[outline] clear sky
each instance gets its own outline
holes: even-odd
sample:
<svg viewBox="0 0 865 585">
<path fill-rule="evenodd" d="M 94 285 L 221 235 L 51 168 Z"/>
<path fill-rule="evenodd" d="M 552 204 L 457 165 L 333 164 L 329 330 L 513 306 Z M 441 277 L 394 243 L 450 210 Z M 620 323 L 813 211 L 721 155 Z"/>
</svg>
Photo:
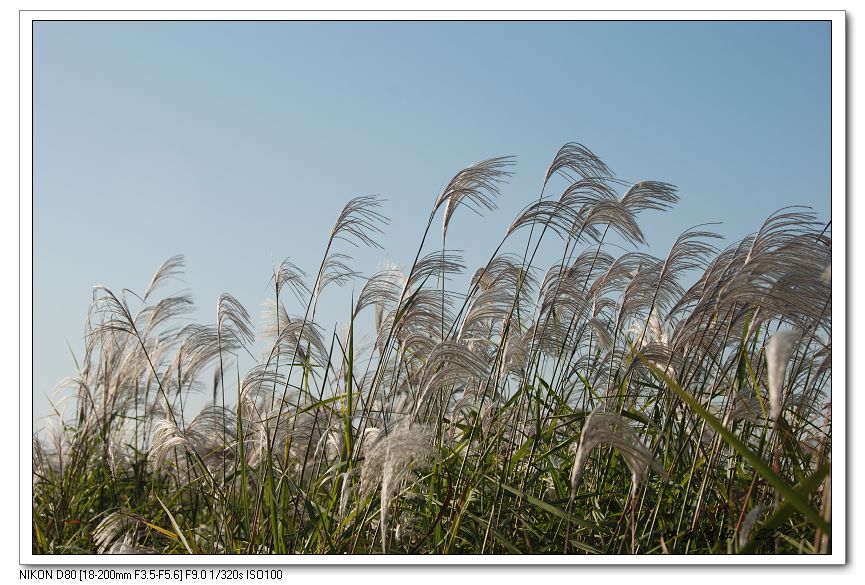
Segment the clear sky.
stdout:
<svg viewBox="0 0 865 585">
<path fill-rule="evenodd" d="M 356 195 L 381 194 L 391 224 L 380 239 L 385 252 L 356 252 L 355 268 L 370 275 L 384 258 L 401 265 L 410 264 L 435 197 L 455 172 L 477 160 L 500 155 L 516 155 L 515 175 L 503 191 L 499 209 L 480 219 L 466 210 L 456 213 L 448 232 L 448 246 L 464 250 L 469 273 L 486 261 L 516 213 L 537 196 L 543 174 L 559 146 L 573 140 L 587 145 L 624 180 L 658 179 L 678 185 L 681 201 L 671 212 L 640 215 L 653 254 L 663 255 L 677 234 L 696 223 L 713 222 L 728 244 L 756 230 L 771 212 L 791 204 L 811 205 L 823 222 L 830 219 L 830 23 L 784 22 L 315 23 L 45 22 L 35 24 L 33 48 L 34 230 L 34 411 L 37 429 L 57 381 L 76 372 L 67 344 L 81 357 L 86 310 L 95 284 L 141 291 L 160 262 L 177 253 L 187 255 L 185 286 L 193 291 L 199 311 L 192 316 L 199 322 L 213 322 L 218 294 L 230 291 L 257 317 L 273 267 L 286 257 L 312 273 L 317 268 L 331 227 L 343 204 Z M 350 287 L 323 300 L 322 326 L 347 316 Z"/>
</svg>

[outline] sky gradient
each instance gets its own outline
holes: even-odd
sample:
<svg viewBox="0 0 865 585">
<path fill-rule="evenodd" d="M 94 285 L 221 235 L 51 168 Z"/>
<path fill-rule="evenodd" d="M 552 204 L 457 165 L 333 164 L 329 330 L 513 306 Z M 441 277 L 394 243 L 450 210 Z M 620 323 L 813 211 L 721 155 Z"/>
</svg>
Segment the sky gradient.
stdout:
<svg viewBox="0 0 865 585">
<path fill-rule="evenodd" d="M 34 221 L 34 415 L 38 429 L 57 381 L 76 372 L 69 348 L 81 358 L 87 307 L 95 284 L 142 291 L 160 262 L 177 253 L 186 254 L 187 268 L 182 286 L 193 290 L 198 308 L 192 319 L 212 323 L 219 293 L 232 292 L 255 317 L 268 295 L 271 269 L 285 257 L 314 274 L 336 215 L 351 196 L 381 194 L 391 223 L 380 240 L 385 251 L 351 250 L 357 270 L 369 275 L 386 259 L 401 265 L 410 264 L 435 197 L 455 173 L 472 162 L 497 155 L 516 155 L 515 174 L 503 190 L 498 209 L 480 218 L 463 209 L 455 215 L 448 229 L 448 246 L 463 250 L 469 274 L 486 261 L 517 212 L 537 197 L 544 172 L 561 144 L 574 140 L 588 146 L 624 180 L 656 179 L 678 185 L 681 201 L 671 212 L 640 215 L 651 253 L 662 256 L 680 231 L 710 221 L 727 245 L 754 231 L 771 212 L 788 205 L 811 205 L 822 221 L 830 220 L 830 23 L 814 22 L 670 22 L 327 23 L 39 22 L 34 25 L 33 57 Z M 351 286 L 323 298 L 320 323 L 327 329 L 347 315 Z"/>
</svg>

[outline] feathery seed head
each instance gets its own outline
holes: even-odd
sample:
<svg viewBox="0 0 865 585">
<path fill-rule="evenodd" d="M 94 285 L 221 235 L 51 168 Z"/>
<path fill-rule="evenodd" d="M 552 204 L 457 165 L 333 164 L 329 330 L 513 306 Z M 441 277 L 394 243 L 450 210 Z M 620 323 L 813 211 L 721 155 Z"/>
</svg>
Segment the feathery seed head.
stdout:
<svg viewBox="0 0 865 585">
<path fill-rule="evenodd" d="M 766 356 L 771 419 L 776 421 L 782 412 L 784 379 L 786 375 L 788 363 L 793 353 L 794 347 L 800 336 L 797 332 L 789 331 L 780 331 L 772 336 L 765 348 Z"/>
<path fill-rule="evenodd" d="M 505 169 L 514 164 L 513 157 L 497 157 L 475 163 L 457 173 L 451 180 L 436 200 L 434 211 L 444 204 L 444 213 L 442 227 L 442 238 L 446 238 L 448 224 L 456 208 L 461 205 L 467 206 L 477 213 L 481 214 L 481 207 L 490 210 L 496 209 L 495 199 L 499 194 L 500 183 L 509 177 L 512 173 Z"/>
<path fill-rule="evenodd" d="M 381 526 L 383 551 L 387 550 L 387 521 L 390 502 L 404 480 L 408 478 L 411 471 L 424 465 L 433 454 L 432 441 L 433 432 L 431 428 L 424 426 L 410 426 L 405 423 L 395 426 L 387 435 L 382 436 L 370 447 L 362 468 L 360 490 L 362 500 L 369 496 L 380 484 L 381 488 Z"/>
<path fill-rule="evenodd" d="M 596 409 L 589 416 L 584 423 L 579 444 L 576 451 L 571 477 L 571 499 L 575 497 L 580 478 L 592 450 L 597 446 L 604 444 L 614 447 L 621 453 L 632 473 L 632 492 L 635 493 L 638 486 L 643 482 L 651 468 L 663 476 L 667 475 L 663 469 L 655 460 L 650 450 L 641 443 L 633 428 L 624 418 L 617 414 L 604 412 L 600 409 Z"/>
</svg>

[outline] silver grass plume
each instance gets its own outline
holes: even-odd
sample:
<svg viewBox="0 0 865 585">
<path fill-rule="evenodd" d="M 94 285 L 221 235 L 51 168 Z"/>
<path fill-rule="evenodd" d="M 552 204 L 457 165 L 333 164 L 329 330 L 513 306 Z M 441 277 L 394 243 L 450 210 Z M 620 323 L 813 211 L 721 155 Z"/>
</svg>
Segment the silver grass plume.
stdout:
<svg viewBox="0 0 865 585">
<path fill-rule="evenodd" d="M 526 207 L 513 221 L 509 227 L 506 235 L 509 237 L 518 230 L 525 227 L 531 227 L 538 223 L 551 230 L 560 238 L 566 241 L 570 239 L 579 240 L 584 236 L 596 241 L 600 239 L 600 234 L 594 226 L 604 221 L 605 217 L 600 214 L 594 216 L 594 222 L 587 221 L 587 205 L 573 205 L 566 201 L 538 200 Z M 618 205 L 618 203 L 604 200 L 597 202 L 597 205 L 610 204 Z M 623 207 L 619 212 L 630 214 Z M 611 219 L 610 215 L 605 218 Z"/>
<path fill-rule="evenodd" d="M 612 201 L 619 200 L 615 189 L 610 186 L 608 178 L 596 178 L 582 178 L 573 182 L 565 189 L 560 197 L 560 201 L 576 207 L 585 207 L 602 200 Z"/>
<path fill-rule="evenodd" d="M 376 323 L 380 325 L 385 308 L 391 307 L 397 303 L 408 279 L 394 264 L 389 264 L 369 278 L 362 288 L 355 305 L 354 313 L 355 317 L 367 307 L 374 306 L 376 311 Z"/>
<path fill-rule="evenodd" d="M 449 401 L 454 387 L 459 386 L 467 387 L 472 384 L 476 385 L 487 378 L 489 371 L 489 360 L 470 349 L 466 346 L 456 342 L 443 341 L 433 348 L 423 369 L 421 377 L 421 390 L 417 398 L 415 416 L 421 418 L 433 415 L 438 407 L 441 391 L 447 391 L 445 403 Z"/>
<path fill-rule="evenodd" d="M 323 364 L 327 362 L 328 349 L 325 342 L 322 328 L 314 321 L 298 316 L 290 316 L 281 304 L 277 307 L 273 301 L 267 301 L 262 308 L 263 336 L 271 342 L 268 355 L 273 356 L 278 355 L 285 358 L 291 363 L 303 363 L 309 360 L 313 364 Z"/>
<path fill-rule="evenodd" d="M 381 333 L 375 344 L 379 347 L 383 347 L 392 329 L 403 354 L 415 354 L 422 359 L 429 353 L 441 337 L 441 327 L 443 319 L 446 330 L 451 328 L 454 318 L 451 308 L 452 292 L 442 296 L 442 292 L 427 288 L 422 288 L 407 296 L 399 307 L 396 307 L 385 316 Z"/>
<path fill-rule="evenodd" d="M 585 282 L 587 271 L 582 271 L 578 264 L 567 269 L 560 265 L 554 265 L 548 271 L 541 285 L 540 292 L 540 314 L 546 317 L 554 310 L 559 320 L 567 323 L 587 316 L 591 309 L 591 301 L 586 297 L 582 287 Z"/>
<path fill-rule="evenodd" d="M 340 520 L 345 520 L 348 508 L 348 504 L 350 499 L 358 494 L 359 487 L 354 480 L 355 477 L 359 476 L 363 466 L 360 468 L 355 468 L 349 471 L 339 474 L 341 485 L 339 503 L 338 516 Z M 367 458 L 373 446 L 377 444 L 379 437 L 383 434 L 383 429 L 371 426 L 368 426 L 359 433 L 358 440 L 354 443 L 353 456 L 356 459 Z"/>
<path fill-rule="evenodd" d="M 630 424 L 621 416 L 615 413 L 608 413 L 596 408 L 589 416 L 584 423 L 571 474 L 571 501 L 575 497 L 581 476 L 590 454 L 595 447 L 604 444 L 614 447 L 621 453 L 632 473 L 632 495 L 635 495 L 638 487 L 646 478 L 650 469 L 665 477 L 666 473 L 655 460 L 650 450 L 642 444 Z"/>
<path fill-rule="evenodd" d="M 757 233 L 749 238 L 750 244 L 747 253 L 738 258 L 729 275 L 720 280 L 713 294 L 716 308 L 730 303 L 749 304 L 759 309 L 751 324 L 752 332 L 777 315 L 805 330 L 818 326 L 823 327 L 829 334 L 831 330 L 831 289 L 821 278 L 821 268 L 831 263 L 831 238 L 816 231 L 818 226 L 811 212 L 790 212 L 783 208 L 768 218 Z"/>
<path fill-rule="evenodd" d="M 348 472 L 343 472 L 338 475 L 341 484 L 338 511 L 338 519 L 341 521 L 345 519 L 346 515 L 349 497 L 353 491 L 352 477 L 356 474 L 356 468 Z"/>
<path fill-rule="evenodd" d="M 622 308 L 617 326 L 621 327 L 626 319 L 655 310 L 667 313 L 686 292 L 679 283 L 681 275 L 694 271 L 706 269 L 708 257 L 718 249 L 704 240 L 721 238 L 716 233 L 690 229 L 677 237 L 667 256 L 663 261 L 649 257 L 645 257 L 646 262 L 641 264 L 634 277 L 628 285 L 623 296 Z"/>
<path fill-rule="evenodd" d="M 508 374 L 514 374 L 521 378 L 525 374 L 525 370 L 528 364 L 529 357 L 529 353 L 522 337 L 516 331 L 512 331 L 505 342 L 502 361 L 503 365 L 503 371 Z"/>
<path fill-rule="evenodd" d="M 122 538 L 129 537 L 136 527 L 137 522 L 128 510 L 120 509 L 110 513 L 98 524 L 93 533 L 93 538 L 96 545 L 97 552 L 101 554 L 107 553 L 112 547 L 116 541 Z"/>
<path fill-rule="evenodd" d="M 605 324 L 597 318 L 592 318 L 588 321 L 596 335 L 598 347 L 604 350 L 608 350 L 612 348 L 613 344 L 613 339 Z"/>
<path fill-rule="evenodd" d="M 454 212 L 458 206 L 463 205 L 468 207 L 480 215 L 482 208 L 493 211 L 496 207 L 494 199 L 500 195 L 500 183 L 513 174 L 505 169 L 515 163 L 513 157 L 506 156 L 492 158 L 475 163 L 457 173 L 450 181 L 438 197 L 434 206 L 434 211 L 444 205 L 444 213 L 442 227 L 442 239 L 446 238 L 447 227 Z"/>
<path fill-rule="evenodd" d="M 192 390 L 200 374 L 215 360 L 219 357 L 221 352 L 233 352 L 241 346 L 234 336 L 220 339 L 216 326 L 206 326 L 193 324 L 187 326 L 180 332 L 179 337 L 183 340 L 172 364 L 170 370 L 175 378 L 169 381 L 168 385 L 179 394 L 184 390 L 188 391 Z M 215 376 L 219 376 L 220 371 L 218 367 L 215 372 Z"/>
<path fill-rule="evenodd" d="M 758 421 L 764 410 L 762 405 L 764 401 L 749 388 L 737 394 L 731 401 L 731 407 L 724 417 L 723 422 L 725 426 L 729 424 L 744 420 L 751 421 Z"/>
<path fill-rule="evenodd" d="M 227 334 L 232 336 L 236 341 L 242 345 L 251 344 L 254 340 L 254 335 L 252 329 L 250 315 L 239 301 L 233 296 L 227 293 L 223 293 L 219 298 L 217 304 L 217 333 L 220 337 L 220 341 L 225 338 L 223 336 Z"/>
<path fill-rule="evenodd" d="M 476 270 L 471 279 L 471 287 L 476 287 L 482 293 L 489 289 L 494 284 L 494 277 L 491 271 L 485 267 L 481 267 Z"/>
<path fill-rule="evenodd" d="M 243 423 L 244 447 L 244 453 L 247 464 L 251 467 L 255 467 L 261 462 L 265 460 L 269 449 L 272 430 L 269 415 L 277 395 L 277 389 L 285 386 L 285 377 L 274 370 L 269 370 L 266 365 L 258 365 L 250 370 L 242 381 L 240 396 L 240 402 L 237 406 L 237 415 Z"/>
<path fill-rule="evenodd" d="M 502 286 L 491 286 L 473 296 L 468 302 L 468 309 L 465 317 L 457 333 L 457 338 L 461 340 L 471 339 L 473 335 L 482 338 L 488 338 L 494 334 L 493 327 L 498 323 L 502 323 L 508 316 L 515 298 L 515 290 Z"/>
<path fill-rule="evenodd" d="M 621 198 L 622 204 L 634 214 L 646 210 L 654 210 L 663 211 L 671 208 L 680 199 L 676 193 L 677 188 L 672 184 L 656 181 L 640 181 L 631 186 Z"/>
<path fill-rule="evenodd" d="M 374 321 L 377 340 L 385 338 L 389 332 L 384 330 L 386 315 L 394 309 L 406 289 L 408 279 L 404 273 L 393 264 L 386 264 L 384 268 L 372 276 L 363 286 L 357 300 L 354 310 L 354 317 L 369 306 L 374 306 Z M 377 344 L 378 352 L 383 353 L 383 348 Z"/>
<path fill-rule="evenodd" d="M 381 245 L 373 237 L 384 232 L 382 227 L 388 224 L 389 220 L 378 211 L 383 200 L 375 195 L 356 197 L 350 200 L 343 209 L 333 227 L 327 243 L 325 256 L 314 286 L 313 316 L 315 313 L 314 308 L 321 293 L 327 285 L 334 283 L 340 286 L 359 275 L 346 264 L 352 258 L 346 254 L 330 251 L 336 240 L 342 240 L 355 247 L 362 245 L 381 249 Z"/>
<path fill-rule="evenodd" d="M 134 539 L 130 536 L 125 536 L 123 540 L 117 541 L 106 551 L 106 554 L 131 555 L 157 554 L 157 552 L 153 549 L 141 546 L 135 543 Z"/>
<path fill-rule="evenodd" d="M 744 260 L 747 247 L 750 243 L 750 239 L 746 238 L 718 253 L 699 277 L 697 281 L 679 299 L 669 313 L 683 313 L 688 322 L 702 322 L 701 316 L 715 311 L 715 294 L 725 280 L 730 277 Z"/>
<path fill-rule="evenodd" d="M 101 377 L 102 391 L 102 417 L 108 416 L 108 410 L 123 410 L 131 405 L 131 400 L 139 401 L 143 398 L 136 392 L 143 381 L 145 398 L 150 391 L 151 384 L 155 383 L 166 413 L 173 418 L 171 404 L 163 380 L 167 374 L 164 369 L 164 357 L 179 337 L 170 330 L 156 336 L 147 325 L 147 318 L 153 314 L 154 306 L 145 303 L 137 313 L 133 314 L 126 296 L 127 291 L 143 302 L 141 297 L 125 289 L 119 296 L 104 286 L 95 286 L 88 318 L 88 331 L 86 343 L 85 367 L 81 374 L 82 379 L 87 380 L 93 375 Z M 171 301 L 161 306 L 160 312 L 166 318 L 183 311 L 188 302 L 180 297 L 178 301 Z M 91 356 L 96 352 L 100 352 L 97 373 L 91 370 Z M 157 283 L 161 279 L 157 273 Z"/>
<path fill-rule="evenodd" d="M 600 243 L 610 228 L 632 244 L 646 243 L 643 234 L 636 220 L 636 213 L 648 209 L 665 210 L 678 200 L 674 186 L 656 181 L 644 181 L 631 186 L 620 200 L 614 189 L 609 186 L 609 182 L 622 182 L 606 176 L 595 178 L 584 178 L 574 181 L 563 193 L 558 202 L 540 200 L 526 208 L 510 227 L 508 234 L 521 227 L 541 221 L 563 239 L 570 238 L 578 240 L 584 235 Z M 603 231 L 598 231 L 598 227 L 603 227 Z"/>
<path fill-rule="evenodd" d="M 430 253 L 417 261 L 411 271 L 406 280 L 405 287 L 406 291 L 411 291 L 418 287 L 422 286 L 428 279 L 435 277 L 447 278 L 447 274 L 460 274 L 465 268 L 462 256 L 452 251 L 444 250 Z"/>
<path fill-rule="evenodd" d="M 237 406 L 245 419 L 249 416 L 255 417 L 258 413 L 258 405 L 263 403 L 273 398 L 278 388 L 284 385 L 285 379 L 284 375 L 271 368 L 266 364 L 258 364 L 248 371 L 241 383 L 241 404 Z M 248 412 L 244 409 L 254 406 L 256 408 Z"/>
<path fill-rule="evenodd" d="M 798 333 L 791 331 L 780 331 L 773 335 L 766 346 L 766 356 L 771 419 L 776 421 L 782 412 L 783 396 L 783 385 L 788 363 L 793 352 L 796 342 L 800 337 Z"/>
<path fill-rule="evenodd" d="M 417 261 L 407 277 L 398 274 L 398 281 L 403 283 L 397 300 L 402 299 L 399 306 L 394 306 L 385 311 L 385 305 L 381 304 L 383 310 L 378 327 L 378 333 L 375 344 L 380 353 L 389 349 L 384 346 L 394 338 L 400 343 L 402 353 L 418 350 L 410 347 L 417 342 L 421 343 L 421 353 L 425 355 L 441 336 L 442 323 L 449 330 L 453 322 L 451 307 L 453 294 L 422 287 L 429 278 L 439 275 L 446 279 L 448 273 L 460 273 L 465 267 L 460 256 L 443 250 L 426 255 Z M 388 294 L 379 298 L 386 301 L 393 296 Z"/>
<path fill-rule="evenodd" d="M 545 173 L 544 186 L 554 174 L 559 174 L 572 183 L 579 178 L 597 178 L 612 177 L 613 173 L 605 163 L 587 148 L 580 143 L 570 142 L 562 146 L 559 150 Z"/>
<path fill-rule="evenodd" d="M 277 302 L 281 292 L 287 288 L 292 292 L 297 300 L 301 302 L 310 293 L 306 280 L 308 276 L 305 272 L 287 259 L 284 259 L 274 271 L 274 280 L 277 297 Z"/>
<path fill-rule="evenodd" d="M 251 466 L 259 466 L 270 454 L 272 463 L 285 472 L 291 472 L 303 478 L 304 484 L 314 480 L 306 470 L 320 463 L 319 455 L 330 458 L 341 449 L 341 438 L 335 436 L 333 431 L 338 418 L 335 412 L 326 406 L 314 406 L 300 398 L 294 398 L 287 396 L 251 428 L 255 434 L 247 439 L 251 440 L 248 459 Z M 276 421 L 280 412 L 285 413 L 289 408 L 298 410 L 291 415 L 291 419 L 274 428 L 272 421 Z"/>
<path fill-rule="evenodd" d="M 117 296 L 113 291 L 102 285 L 96 285 L 93 291 L 93 311 L 101 317 L 99 324 L 92 331 L 92 335 L 98 336 L 121 332 L 133 336 L 137 335 L 134 317 L 124 294 Z"/>
<path fill-rule="evenodd" d="M 179 428 L 176 422 L 165 416 L 161 416 L 152 424 L 152 437 L 149 449 L 149 456 L 153 462 L 153 469 L 159 471 L 164 470 L 164 463 L 167 456 L 177 449 L 182 453 L 197 454 L 198 451 L 189 434 Z"/>
<path fill-rule="evenodd" d="M 589 288 L 588 296 L 594 299 L 596 304 L 607 295 L 618 293 L 627 287 L 644 266 L 657 262 L 656 258 L 644 253 L 634 252 L 628 252 L 615 259 L 610 258 L 606 270 L 596 278 Z M 650 294 L 649 290 L 642 294 Z"/>
<path fill-rule="evenodd" d="M 177 278 L 182 273 L 185 263 L 185 259 L 183 255 L 175 255 L 164 262 L 156 272 L 145 290 L 143 300 L 147 301 L 153 292 L 166 281 L 172 278 Z"/>
<path fill-rule="evenodd" d="M 331 241 L 341 239 L 356 247 L 361 243 L 369 247 L 382 249 L 381 245 L 373 239 L 374 235 L 383 233 L 382 226 L 388 225 L 389 219 L 378 211 L 383 200 L 375 195 L 355 197 L 351 199 L 341 212 L 331 232 Z"/>
<path fill-rule="evenodd" d="M 580 231 L 587 233 L 596 241 L 600 243 L 601 238 L 586 230 L 597 225 L 607 226 L 632 245 L 645 244 L 645 237 L 632 211 L 625 206 L 620 200 L 601 200 L 592 205 L 588 210 L 583 221 L 579 226 Z"/>
<path fill-rule="evenodd" d="M 141 317 L 147 317 L 144 323 L 142 337 L 146 339 L 150 337 L 157 329 L 157 328 L 175 317 L 193 310 L 193 301 L 191 295 L 187 293 L 182 293 L 162 299 L 154 305 L 146 307 L 140 313 Z"/>
<path fill-rule="evenodd" d="M 323 270 L 316 289 L 316 296 L 319 296 L 323 290 L 331 284 L 334 284 L 340 287 L 361 275 L 352 269 L 347 263 L 353 259 L 348 255 L 336 252 L 331 252 L 327 257 L 323 266 Z"/>
<path fill-rule="evenodd" d="M 380 524 L 383 552 L 387 552 L 388 518 L 390 503 L 404 480 L 408 478 L 411 471 L 424 465 L 433 456 L 432 439 L 432 429 L 425 426 L 412 426 L 401 424 L 392 429 L 387 435 L 382 436 L 370 446 L 362 466 L 360 488 L 361 500 L 366 499 L 380 484 L 381 488 L 381 501 Z"/>
</svg>

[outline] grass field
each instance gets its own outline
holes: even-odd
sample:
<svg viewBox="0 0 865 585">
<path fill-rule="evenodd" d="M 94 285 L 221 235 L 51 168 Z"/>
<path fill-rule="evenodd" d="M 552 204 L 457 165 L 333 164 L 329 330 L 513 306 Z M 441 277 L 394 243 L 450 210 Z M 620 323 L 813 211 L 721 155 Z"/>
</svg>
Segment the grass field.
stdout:
<svg viewBox="0 0 865 585">
<path fill-rule="evenodd" d="M 254 330 L 248 311 L 230 294 L 220 296 L 213 325 L 179 325 L 193 304 L 187 292 L 165 293 L 184 266 L 181 255 L 167 260 L 144 291 L 95 289 L 88 316 L 85 354 L 67 385 L 75 401 L 73 415 L 56 419 L 45 439 L 33 441 L 33 551 L 37 554 L 124 553 L 195 554 L 405 554 L 775 554 L 831 552 L 831 235 L 806 208 L 780 209 L 743 240 L 721 249 L 718 236 L 700 227 L 683 231 L 665 257 L 637 251 L 645 243 L 639 217 L 668 210 L 678 199 L 674 186 L 659 182 L 623 183 L 585 147 L 571 142 L 561 148 L 547 171 L 541 198 L 529 203 L 462 291 L 449 290 L 450 277 L 465 270 L 461 256 L 447 248 L 447 225 L 454 214 L 492 209 L 513 165 L 509 157 L 485 160 L 458 172 L 435 200 L 408 270 L 387 269 L 364 277 L 351 269 L 351 245 L 377 247 L 376 238 L 387 225 L 380 199 L 360 196 L 346 204 L 326 241 L 317 274 L 308 275 L 286 260 L 273 271 L 271 303 L 259 335 L 270 348 L 244 373 L 228 364 L 253 348 Z M 344 325 L 326 329 L 315 322 L 319 300 L 328 288 L 354 281 L 359 291 Z M 561 256 L 552 266 L 536 266 L 541 242 Z M 196 413 L 188 403 L 204 393 L 209 404 Z M 359 321 L 374 323 L 374 331 L 354 330 Z M 501 252 L 516 241 L 523 254 Z M 629 244 L 631 252 L 609 243 L 612 238 Z M 551 195 L 553 178 L 565 191 Z"/>
</svg>

